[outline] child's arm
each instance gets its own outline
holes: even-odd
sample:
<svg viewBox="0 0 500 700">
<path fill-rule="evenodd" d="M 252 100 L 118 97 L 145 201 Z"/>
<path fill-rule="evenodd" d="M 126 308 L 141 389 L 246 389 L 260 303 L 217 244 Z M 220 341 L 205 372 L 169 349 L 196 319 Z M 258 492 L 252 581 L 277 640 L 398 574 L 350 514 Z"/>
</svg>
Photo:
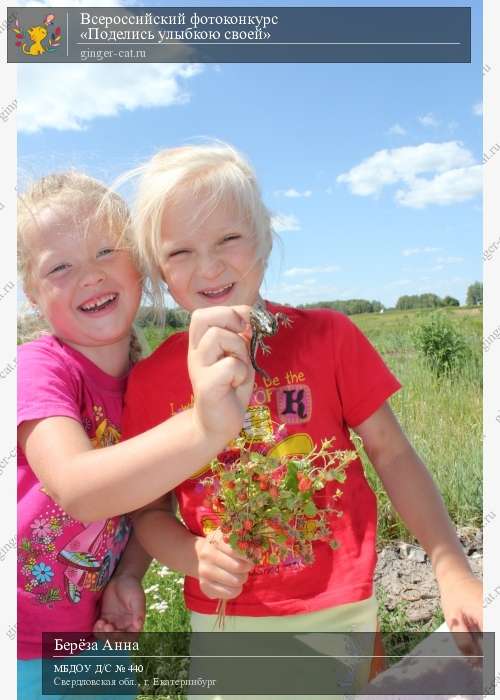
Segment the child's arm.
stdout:
<svg viewBox="0 0 500 700">
<path fill-rule="evenodd" d="M 384 403 L 375 413 L 354 429 L 362 438 L 367 455 L 378 473 L 391 501 L 407 526 L 429 555 L 441 593 L 443 611 L 450 631 L 464 632 L 482 629 L 482 584 L 473 575 L 439 493 L 429 472 L 407 439 L 388 405 Z"/>
<path fill-rule="evenodd" d="M 199 537 L 190 532 L 175 516 L 171 511 L 168 496 L 133 514 L 134 530 L 145 550 L 153 557 L 170 568 L 199 580 L 200 587 L 207 597 L 215 599 L 230 599 L 239 595 L 253 565 L 245 558 L 240 556 L 227 544 L 222 539 L 221 534 L 218 530 L 207 537 Z"/>
<path fill-rule="evenodd" d="M 151 562 L 151 558 L 140 545 L 133 531 L 119 562 L 111 578 L 105 588 L 101 600 L 100 615 L 94 626 L 94 633 L 118 632 L 141 632 L 145 617 L 145 596 L 141 581 Z"/>
<path fill-rule="evenodd" d="M 124 442 L 97 450 L 93 448 L 82 426 L 74 419 L 61 416 L 23 422 L 18 429 L 18 441 L 31 467 L 49 494 L 69 514 L 80 521 L 89 522 L 131 511 L 141 507 L 168 491 L 205 464 L 239 432 L 253 385 L 253 376 L 245 340 L 239 335 L 247 326 L 249 307 L 216 307 L 194 312 L 190 326 L 188 362 L 194 394 L 194 408 L 175 416 L 143 434 Z"/>
</svg>

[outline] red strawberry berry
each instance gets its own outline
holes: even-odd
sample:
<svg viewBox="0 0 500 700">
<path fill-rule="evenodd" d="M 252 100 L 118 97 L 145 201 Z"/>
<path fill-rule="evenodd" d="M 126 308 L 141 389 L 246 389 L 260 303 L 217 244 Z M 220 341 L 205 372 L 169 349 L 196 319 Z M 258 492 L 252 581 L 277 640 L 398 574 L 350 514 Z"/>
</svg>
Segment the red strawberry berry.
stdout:
<svg viewBox="0 0 500 700">
<path fill-rule="evenodd" d="M 299 480 L 298 484 L 298 488 L 300 492 L 305 492 L 311 489 L 312 483 L 310 479 L 304 476 Z"/>
<path fill-rule="evenodd" d="M 253 526 L 253 522 L 249 519 L 247 519 L 243 522 L 243 526 L 244 530 L 249 531 L 251 530 Z"/>
</svg>

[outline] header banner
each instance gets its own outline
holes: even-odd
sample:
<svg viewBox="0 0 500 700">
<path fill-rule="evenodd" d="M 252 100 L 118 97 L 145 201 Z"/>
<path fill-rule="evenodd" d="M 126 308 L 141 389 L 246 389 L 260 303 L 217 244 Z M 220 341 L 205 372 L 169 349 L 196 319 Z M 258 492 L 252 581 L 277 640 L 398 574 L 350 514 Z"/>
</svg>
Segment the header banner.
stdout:
<svg viewBox="0 0 500 700">
<path fill-rule="evenodd" d="M 149 63 L 156 62 L 195 63 L 222 63 L 226 62 L 265 63 L 315 62 L 322 63 L 394 63 L 470 63 L 471 23 L 470 7 L 218 7 L 155 8 L 23 7 L 7 9 L 8 39 L 8 62 L 15 63 Z"/>
</svg>

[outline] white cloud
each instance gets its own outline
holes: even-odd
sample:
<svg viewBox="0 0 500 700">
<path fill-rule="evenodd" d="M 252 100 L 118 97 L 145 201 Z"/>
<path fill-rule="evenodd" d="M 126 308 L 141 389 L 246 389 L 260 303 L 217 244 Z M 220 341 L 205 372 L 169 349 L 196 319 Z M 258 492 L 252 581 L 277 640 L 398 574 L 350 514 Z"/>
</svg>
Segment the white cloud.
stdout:
<svg viewBox="0 0 500 700">
<path fill-rule="evenodd" d="M 410 256 L 425 253 L 430 253 L 439 252 L 442 248 L 426 246 L 421 248 L 409 248 L 402 251 L 402 256 Z"/>
<path fill-rule="evenodd" d="M 298 267 L 289 269 L 284 272 L 284 276 L 289 277 L 303 276 L 311 274 L 326 273 L 336 272 L 340 270 L 340 267 L 336 265 L 330 265 L 330 266 L 303 268 Z"/>
<path fill-rule="evenodd" d="M 385 149 L 378 151 L 347 172 L 337 176 L 337 182 L 347 182 L 353 193 L 363 196 L 378 194 L 385 185 L 395 184 L 399 181 L 410 182 L 418 175 L 427 172 L 445 172 L 451 168 L 469 165 L 473 163 L 472 154 L 462 146 L 460 142 L 452 141 L 443 143 L 425 143 L 418 146 L 409 146 L 392 149 Z"/>
<path fill-rule="evenodd" d="M 282 196 L 290 198 L 309 198 L 312 194 L 312 190 L 305 190 L 301 192 L 293 188 L 290 188 L 286 190 L 277 190 L 274 194 L 277 196 Z"/>
<path fill-rule="evenodd" d="M 395 199 L 404 206 L 415 208 L 423 208 L 430 204 L 434 204 L 443 206 L 465 201 L 479 194 L 482 189 L 482 166 L 474 165 L 470 167 L 458 168 L 435 175 L 432 179 L 416 178 L 411 184 L 410 188 L 405 190 L 397 190 Z"/>
<path fill-rule="evenodd" d="M 301 230 L 300 224 L 298 218 L 294 215 L 288 215 L 279 213 L 272 217 L 271 223 L 274 230 L 279 233 L 290 231 L 296 231 Z"/>
<path fill-rule="evenodd" d="M 396 123 L 390 127 L 388 131 L 389 134 L 400 135 L 404 135 L 407 133 L 405 129 L 398 123 Z"/>
<path fill-rule="evenodd" d="M 458 140 L 440 143 L 426 143 L 416 146 L 410 146 L 393 149 L 385 149 L 378 151 L 347 172 L 338 176 L 336 181 L 347 183 L 352 193 L 361 196 L 378 195 L 385 186 L 403 183 L 406 187 L 397 191 L 395 198 L 401 205 L 417 208 L 421 208 L 429 204 L 450 204 L 468 199 L 476 195 L 481 188 L 480 166 L 474 164 L 474 157 Z M 434 175 L 429 179 L 421 177 L 425 172 Z"/>
<path fill-rule="evenodd" d="M 53 128 L 59 130 L 83 130 L 94 118 L 115 116 L 125 110 L 152 107 L 164 107 L 189 101 L 189 94 L 184 85 L 185 81 L 199 73 L 204 68 L 198 64 L 73 64 L 51 65 L 50 71 L 43 65 L 19 65 L 18 129 L 22 132 L 33 133 L 45 128 Z"/>
<path fill-rule="evenodd" d="M 483 114 L 483 103 L 482 101 L 473 105 L 473 114 L 477 116 L 482 116 Z"/>
<path fill-rule="evenodd" d="M 426 115 L 420 116 L 419 115 L 418 120 L 423 126 L 428 127 L 436 127 L 440 125 L 440 121 L 438 121 L 432 113 L 427 113 Z"/>
<path fill-rule="evenodd" d="M 180 55 L 178 64 L 73 64 L 51 65 L 50 72 L 42 65 L 18 65 L 19 81 L 18 129 L 28 133 L 34 133 L 45 128 L 53 128 L 59 130 L 83 130 L 94 118 L 115 116 L 124 110 L 134 110 L 141 107 L 163 107 L 188 101 L 189 94 L 182 82 L 199 73 L 204 68 L 198 64 L 184 64 Z M 128 7 L 136 4 L 133 0 L 126 3 L 121 0 L 93 0 L 89 3 L 82 0 L 19 0 L 16 6 L 45 7 Z"/>
</svg>

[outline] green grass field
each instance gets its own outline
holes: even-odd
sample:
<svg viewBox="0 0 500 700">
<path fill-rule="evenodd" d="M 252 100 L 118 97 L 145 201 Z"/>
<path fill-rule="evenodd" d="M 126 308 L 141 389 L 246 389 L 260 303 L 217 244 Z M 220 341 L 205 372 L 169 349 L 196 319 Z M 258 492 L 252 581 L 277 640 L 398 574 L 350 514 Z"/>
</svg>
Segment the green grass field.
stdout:
<svg viewBox="0 0 500 700">
<path fill-rule="evenodd" d="M 482 368 L 481 364 L 482 316 L 479 309 L 452 309 L 445 313 L 465 338 L 470 352 L 468 360 L 460 370 L 448 376 L 436 377 L 415 347 L 412 337 L 414 328 L 429 316 L 429 311 L 394 312 L 353 316 L 353 320 L 374 344 L 403 385 L 403 389 L 392 398 L 391 405 L 410 441 L 430 470 L 442 494 L 452 520 L 459 525 L 481 525 L 482 517 Z M 408 533 L 393 511 L 367 458 L 364 462 L 370 482 L 377 494 L 379 505 L 379 539 L 408 538 Z"/>
<path fill-rule="evenodd" d="M 481 363 L 482 317 L 481 310 L 456 308 L 443 311 L 465 339 L 469 350 L 468 359 L 460 370 L 449 376 L 437 377 L 416 348 L 413 336 L 415 328 L 429 317 L 430 311 L 387 312 L 383 314 L 364 314 L 351 317 L 379 351 L 404 387 L 392 398 L 391 405 L 409 439 L 430 470 L 441 492 L 452 519 L 458 525 L 482 525 L 482 394 Z M 189 622 L 183 603 L 181 577 L 154 562 L 145 579 L 148 610 L 146 631 L 179 631 L 188 629 Z M 412 540 L 392 508 L 369 461 L 363 453 L 363 459 L 368 478 L 377 496 L 379 504 L 379 544 L 396 539 Z M 383 631 L 416 630 L 434 629 L 443 619 L 439 614 L 426 625 L 418 627 L 405 621 L 404 609 L 399 605 L 393 614 L 383 610 L 381 621 Z M 145 334 L 153 348 L 172 331 L 147 328 Z"/>
</svg>

